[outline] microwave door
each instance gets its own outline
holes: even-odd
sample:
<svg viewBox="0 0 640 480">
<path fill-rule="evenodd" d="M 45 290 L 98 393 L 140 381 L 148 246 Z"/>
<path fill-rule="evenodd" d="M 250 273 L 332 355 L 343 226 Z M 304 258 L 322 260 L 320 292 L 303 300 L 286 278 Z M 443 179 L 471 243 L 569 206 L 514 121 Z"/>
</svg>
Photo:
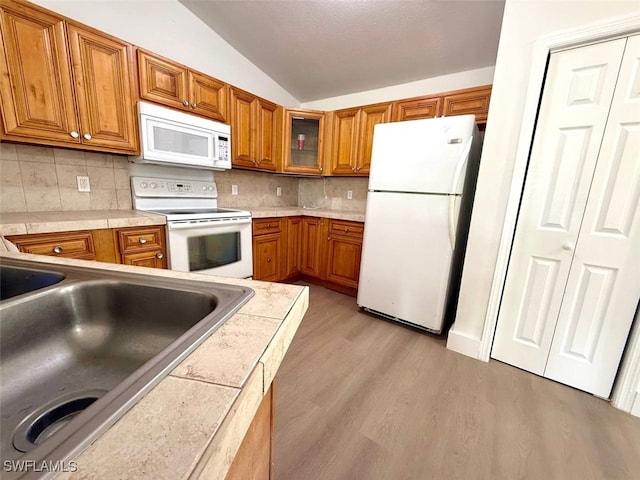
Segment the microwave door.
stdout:
<svg viewBox="0 0 640 480">
<path fill-rule="evenodd" d="M 143 141 L 144 161 L 151 161 L 176 165 L 186 165 L 204 168 L 214 168 L 215 136 L 214 132 L 203 130 L 190 126 L 186 127 L 174 122 L 148 117 L 143 117 Z"/>
</svg>

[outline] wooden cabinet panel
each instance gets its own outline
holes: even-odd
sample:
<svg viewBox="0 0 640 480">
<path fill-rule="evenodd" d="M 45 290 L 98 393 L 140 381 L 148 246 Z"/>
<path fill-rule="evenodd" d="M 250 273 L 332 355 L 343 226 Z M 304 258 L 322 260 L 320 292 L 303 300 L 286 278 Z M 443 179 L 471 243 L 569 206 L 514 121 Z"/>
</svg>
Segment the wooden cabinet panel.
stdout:
<svg viewBox="0 0 640 480">
<path fill-rule="evenodd" d="M 325 143 L 324 139 L 325 133 L 325 112 L 293 109 L 285 109 L 284 114 L 284 135 L 282 145 L 282 164 L 279 170 L 284 172 L 321 175 L 324 169 Z M 303 148 L 298 148 L 298 138 L 300 134 L 304 135 L 304 144 Z"/>
<path fill-rule="evenodd" d="M 187 71 L 181 66 L 145 51 L 137 49 L 140 96 L 143 99 L 163 104 L 171 107 L 183 109 L 185 107 L 184 103 L 189 103 L 188 94 Z"/>
<path fill-rule="evenodd" d="M 324 253 L 325 235 L 323 231 L 324 222 L 321 218 L 309 217 L 303 217 L 301 224 L 301 238 L 302 250 L 300 260 L 300 271 L 305 274 L 315 277 L 322 278 L 323 254 Z"/>
<path fill-rule="evenodd" d="M 358 140 L 358 119 L 359 109 L 357 108 L 339 110 L 333 113 L 333 136 L 332 141 L 333 145 L 331 174 L 353 174 L 355 170 Z"/>
<path fill-rule="evenodd" d="M 286 252 L 287 262 L 286 260 L 285 278 L 294 276 L 300 273 L 300 265 L 302 249 L 301 227 L 302 217 L 287 217 L 287 231 Z"/>
<path fill-rule="evenodd" d="M 190 99 L 192 112 L 223 122 L 227 120 L 227 92 L 228 88 L 225 83 L 208 76 L 193 71 L 189 71 Z"/>
<path fill-rule="evenodd" d="M 277 117 L 280 109 L 277 105 L 259 98 L 256 98 L 256 137 L 255 141 L 256 147 L 255 157 L 258 168 L 272 171 L 276 171 L 276 163 L 278 156 L 279 134 L 280 119 Z"/>
<path fill-rule="evenodd" d="M 254 236 L 273 233 L 279 233 L 283 230 L 282 225 L 285 219 L 279 218 L 262 218 L 260 219 L 254 219 L 252 226 L 252 233 Z"/>
<path fill-rule="evenodd" d="M 117 149 L 135 151 L 138 144 L 137 125 L 132 90 L 133 80 L 130 75 L 133 51 L 130 44 L 69 24 L 68 28 L 73 64 L 78 109 L 81 127 L 80 132 L 83 144 Z"/>
<path fill-rule="evenodd" d="M 226 475 L 225 480 L 267 480 L 272 478 L 271 467 L 272 463 L 273 437 L 275 406 L 274 384 L 266 393 L 260 405 L 237 453 Z"/>
<path fill-rule="evenodd" d="M 3 2 L 1 6 L 1 20 L 3 49 L 0 61 L 0 94 L 2 102 L 2 117 L 5 134 L 73 144 L 78 144 L 80 140 L 71 136 L 71 132 L 79 131 L 71 76 L 69 56 L 67 52 L 65 27 L 62 19 L 31 8 L 23 4 Z"/>
<path fill-rule="evenodd" d="M 472 114 L 476 115 L 476 123 L 482 123 L 486 122 L 487 118 L 492 85 L 485 86 L 457 91 L 443 96 L 443 107 L 442 114 L 446 116 L 453 115 L 457 115 Z"/>
<path fill-rule="evenodd" d="M 251 168 L 255 167 L 253 142 L 254 132 L 256 128 L 253 110 L 253 106 L 254 96 L 241 90 L 233 88 L 230 89 L 231 105 L 230 117 L 231 123 L 232 149 L 232 163 L 234 167 L 242 167 Z"/>
<path fill-rule="evenodd" d="M 117 246 L 121 262 L 126 264 L 156 268 L 167 268 L 166 257 L 166 247 L 165 226 L 149 226 L 147 227 L 133 227 L 118 229 L 114 230 L 114 235 L 117 240 Z"/>
<path fill-rule="evenodd" d="M 410 99 L 398 101 L 394 103 L 393 112 L 393 121 L 404 121 L 431 118 L 433 118 L 441 114 L 442 102 L 442 97 L 420 97 L 418 98 Z"/>
<path fill-rule="evenodd" d="M 361 258 L 364 224 L 360 222 L 355 222 L 329 219 L 327 247 L 327 257 L 325 279 L 330 282 L 347 287 L 353 288 L 357 288 L 358 284 Z"/>
<path fill-rule="evenodd" d="M 283 235 L 278 232 L 273 234 L 261 235 L 253 238 L 254 278 L 258 280 L 271 281 L 277 281 L 281 279 L 281 275 L 283 262 L 286 258 L 283 249 Z"/>
<path fill-rule="evenodd" d="M 61 232 L 41 234 L 36 234 L 9 236 L 6 238 L 16 245 L 21 252 L 43 255 L 57 256 L 71 258 L 92 260 L 96 259 L 96 249 L 91 231 L 72 231 L 70 232 Z"/>
<path fill-rule="evenodd" d="M 392 103 L 386 103 L 384 104 L 379 104 L 362 107 L 360 113 L 358 132 L 358 150 L 356 166 L 356 174 L 363 175 L 368 175 L 370 170 L 374 128 L 378 123 L 387 123 L 391 121 Z"/>
</svg>

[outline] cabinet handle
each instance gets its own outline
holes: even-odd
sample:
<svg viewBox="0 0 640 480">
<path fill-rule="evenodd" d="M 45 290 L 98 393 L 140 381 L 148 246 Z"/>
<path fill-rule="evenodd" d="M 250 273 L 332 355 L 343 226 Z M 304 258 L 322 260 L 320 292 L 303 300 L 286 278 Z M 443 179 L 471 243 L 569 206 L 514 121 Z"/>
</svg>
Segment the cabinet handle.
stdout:
<svg viewBox="0 0 640 480">
<path fill-rule="evenodd" d="M 57 254 L 59 254 L 63 251 L 63 247 L 59 245 L 53 248 L 53 252 Z"/>
<path fill-rule="evenodd" d="M 187 100 L 185 100 L 182 102 L 185 107 L 188 107 L 189 105 L 189 101 Z"/>
<path fill-rule="evenodd" d="M 356 170 L 356 168 L 354 167 L 352 167 L 352 171 L 355 172 Z"/>
<path fill-rule="evenodd" d="M 329 236 L 328 235 L 327 240 L 331 240 L 331 237 Z"/>
<path fill-rule="evenodd" d="M 145 244 L 147 243 L 147 239 L 143 237 L 142 236 L 139 240 L 140 245 L 141 244 Z"/>
<path fill-rule="evenodd" d="M 322 172 L 323 171 L 323 167 L 319 167 L 319 171 Z"/>
<path fill-rule="evenodd" d="M 156 254 L 156 258 L 161 259 L 165 256 L 162 254 L 164 253 L 160 252 Z"/>
<path fill-rule="evenodd" d="M 345 227 L 344 231 L 347 232 L 349 231 L 349 227 Z"/>
<path fill-rule="evenodd" d="M 269 256 L 267 259 L 267 263 L 270 263 L 272 260 Z"/>
<path fill-rule="evenodd" d="M 267 224 L 267 228 L 269 229 L 272 228 L 271 224 Z"/>
<path fill-rule="evenodd" d="M 566 242 L 562 244 L 562 249 L 565 250 L 570 251 L 574 249 L 574 244 L 571 242 Z"/>
<path fill-rule="evenodd" d="M 79 134 L 76 130 L 70 132 L 70 136 L 75 139 L 79 138 Z"/>
<path fill-rule="evenodd" d="M 198 107 L 197 106 L 197 104 L 195 103 L 191 103 L 191 107 L 194 108 Z"/>
</svg>

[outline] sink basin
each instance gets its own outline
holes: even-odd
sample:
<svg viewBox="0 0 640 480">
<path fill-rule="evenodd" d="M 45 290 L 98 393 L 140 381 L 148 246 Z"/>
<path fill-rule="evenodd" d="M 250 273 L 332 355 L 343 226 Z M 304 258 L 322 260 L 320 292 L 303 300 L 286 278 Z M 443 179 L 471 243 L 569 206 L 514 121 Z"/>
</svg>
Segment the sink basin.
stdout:
<svg viewBox="0 0 640 480">
<path fill-rule="evenodd" d="M 64 275 L 56 273 L 20 268 L 14 268 L 2 265 L 0 268 L 0 300 L 2 300 L 27 293 L 59 283 L 64 279 Z"/>
<path fill-rule="evenodd" d="M 28 276 L 39 279 L 34 285 L 48 284 L 35 290 L 25 287 L 24 292 L 0 301 L 0 444 L 2 461 L 22 460 L 53 461 L 71 459 L 110 426 L 253 295 L 252 289 L 230 285 L 64 266 L 38 266 Z M 5 272 L 17 270 L 27 272 L 22 260 L 4 259 L 0 271 L 5 289 Z"/>
</svg>

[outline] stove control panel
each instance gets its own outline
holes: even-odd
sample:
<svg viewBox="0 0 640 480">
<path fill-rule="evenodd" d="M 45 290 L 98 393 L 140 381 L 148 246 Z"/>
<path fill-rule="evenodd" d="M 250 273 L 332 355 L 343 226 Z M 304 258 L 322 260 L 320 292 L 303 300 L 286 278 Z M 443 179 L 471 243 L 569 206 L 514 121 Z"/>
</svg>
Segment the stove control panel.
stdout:
<svg viewBox="0 0 640 480">
<path fill-rule="evenodd" d="M 210 198 L 217 198 L 217 189 L 215 182 L 207 182 L 192 180 L 178 180 L 158 178 L 142 177 L 131 177 L 132 189 L 135 197 L 175 197 Z"/>
</svg>

